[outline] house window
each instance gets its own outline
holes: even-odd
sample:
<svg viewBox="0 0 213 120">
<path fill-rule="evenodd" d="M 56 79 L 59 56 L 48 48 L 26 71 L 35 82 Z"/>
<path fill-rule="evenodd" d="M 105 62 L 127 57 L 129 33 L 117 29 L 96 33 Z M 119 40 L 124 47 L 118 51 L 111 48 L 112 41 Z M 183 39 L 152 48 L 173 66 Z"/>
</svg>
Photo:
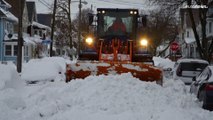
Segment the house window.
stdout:
<svg viewBox="0 0 213 120">
<path fill-rule="evenodd" d="M 184 33 L 182 33 L 182 41 L 184 38 Z"/>
<path fill-rule="evenodd" d="M 13 47 L 13 55 L 16 56 L 17 56 L 18 52 L 18 47 L 19 46 L 15 45 Z"/>
<path fill-rule="evenodd" d="M 213 14 L 213 8 L 209 7 L 208 9 L 208 13 L 206 14 L 211 15 Z"/>
<path fill-rule="evenodd" d="M 39 34 L 39 36 L 42 37 L 42 31 L 40 29 Z"/>
<path fill-rule="evenodd" d="M 12 46 L 10 45 L 5 45 L 5 55 L 8 56 L 12 56 Z"/>
<path fill-rule="evenodd" d="M 18 46 L 16 45 L 5 45 L 5 56 L 17 56 L 18 52 Z"/>
<path fill-rule="evenodd" d="M 13 33 L 13 27 L 12 23 L 8 22 L 5 23 L 5 28 L 8 32 L 9 33 Z"/>
<path fill-rule="evenodd" d="M 189 36 L 189 31 L 187 31 L 187 39 Z"/>
<path fill-rule="evenodd" d="M 36 31 L 35 29 L 34 34 L 37 35 L 38 33 L 37 29 Z"/>
<path fill-rule="evenodd" d="M 212 22 L 209 22 L 209 33 L 213 32 L 212 31 Z"/>
</svg>

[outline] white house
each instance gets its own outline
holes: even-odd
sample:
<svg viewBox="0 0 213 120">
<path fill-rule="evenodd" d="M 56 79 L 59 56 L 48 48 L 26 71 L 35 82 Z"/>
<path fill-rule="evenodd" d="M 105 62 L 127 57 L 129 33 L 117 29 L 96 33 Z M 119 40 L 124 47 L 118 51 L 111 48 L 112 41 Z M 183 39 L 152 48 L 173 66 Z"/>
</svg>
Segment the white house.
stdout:
<svg viewBox="0 0 213 120">
<path fill-rule="evenodd" d="M 190 20 L 188 12 L 186 8 L 181 8 L 180 10 L 180 14 L 181 24 L 179 33 L 180 38 L 180 42 L 181 46 L 182 56 L 188 58 L 198 58 L 200 57 L 197 49 L 197 45 L 195 40 L 194 33 L 192 29 L 191 20 Z M 207 17 L 206 32 L 207 37 L 210 41 L 213 37 L 213 8 L 209 8 L 208 11 Z M 199 17 L 199 9 L 192 9 L 194 20 L 195 20 L 196 28 L 198 32 L 199 36 L 201 36 L 201 27 Z"/>
</svg>

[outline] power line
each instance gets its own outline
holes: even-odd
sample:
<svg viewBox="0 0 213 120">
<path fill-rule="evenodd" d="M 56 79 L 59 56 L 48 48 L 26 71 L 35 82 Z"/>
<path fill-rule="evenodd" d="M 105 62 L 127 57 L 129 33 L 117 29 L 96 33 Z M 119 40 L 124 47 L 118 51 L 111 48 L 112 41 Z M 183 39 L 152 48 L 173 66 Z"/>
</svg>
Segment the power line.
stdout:
<svg viewBox="0 0 213 120">
<path fill-rule="evenodd" d="M 44 2 L 40 0 L 38 0 L 39 2 L 48 8 L 49 8 L 49 5 Z"/>
<path fill-rule="evenodd" d="M 43 0 L 42 0 L 44 3 L 50 7 L 51 7 L 51 3 L 50 5 L 47 1 Z"/>
<path fill-rule="evenodd" d="M 38 0 L 38 1 L 49 9 L 51 9 L 50 5 L 42 0 Z"/>
</svg>

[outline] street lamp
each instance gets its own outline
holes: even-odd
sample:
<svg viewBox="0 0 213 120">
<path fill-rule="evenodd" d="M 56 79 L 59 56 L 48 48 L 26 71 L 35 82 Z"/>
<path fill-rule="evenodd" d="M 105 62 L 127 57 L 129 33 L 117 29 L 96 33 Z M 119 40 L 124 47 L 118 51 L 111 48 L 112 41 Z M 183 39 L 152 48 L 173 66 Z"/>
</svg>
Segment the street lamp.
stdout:
<svg viewBox="0 0 213 120">
<path fill-rule="evenodd" d="M 81 13 L 82 3 L 86 5 L 88 3 L 85 1 L 81 2 L 83 1 L 79 0 L 79 15 L 78 28 L 78 56 L 80 53 L 80 48 L 81 34 Z M 74 1 L 73 0 L 73 2 L 74 2 Z"/>
</svg>

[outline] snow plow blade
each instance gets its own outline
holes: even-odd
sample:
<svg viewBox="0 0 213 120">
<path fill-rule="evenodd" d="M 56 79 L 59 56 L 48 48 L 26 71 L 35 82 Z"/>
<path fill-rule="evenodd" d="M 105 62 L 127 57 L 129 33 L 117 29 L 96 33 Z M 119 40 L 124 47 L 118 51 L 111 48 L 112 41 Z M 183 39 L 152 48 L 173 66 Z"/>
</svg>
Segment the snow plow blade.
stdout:
<svg viewBox="0 0 213 120">
<path fill-rule="evenodd" d="M 130 72 L 134 77 L 138 78 L 143 81 L 149 81 L 151 82 L 156 81 L 156 83 L 162 85 L 163 81 L 162 73 L 161 69 L 158 68 L 153 66 L 153 65 L 146 64 L 134 62 L 106 62 L 92 61 L 94 62 L 88 61 L 78 61 L 77 63 L 73 64 L 71 64 L 71 74 L 72 78 L 84 78 L 91 75 L 102 75 L 115 74 L 119 74 L 126 73 Z"/>
</svg>

